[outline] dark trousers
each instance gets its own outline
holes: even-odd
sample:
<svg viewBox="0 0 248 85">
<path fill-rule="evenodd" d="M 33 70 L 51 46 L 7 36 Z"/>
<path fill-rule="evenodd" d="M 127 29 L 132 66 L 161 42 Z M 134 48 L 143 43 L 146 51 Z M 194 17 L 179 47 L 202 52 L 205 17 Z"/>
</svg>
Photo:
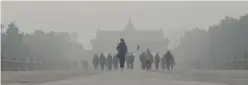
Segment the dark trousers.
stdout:
<svg viewBox="0 0 248 85">
<path fill-rule="evenodd" d="M 150 70 L 151 68 L 151 61 L 150 60 L 146 60 L 146 61 L 145 65 L 147 70 Z"/>
<path fill-rule="evenodd" d="M 101 70 L 104 70 L 105 64 L 101 64 Z"/>
<path fill-rule="evenodd" d="M 141 67 L 144 71 L 146 67 L 145 64 L 145 63 L 141 63 Z"/>
<path fill-rule="evenodd" d="M 168 70 L 173 69 L 174 64 L 170 63 L 167 63 L 166 66 Z"/>
<path fill-rule="evenodd" d="M 119 56 L 120 68 L 124 68 L 125 62 L 125 54 L 124 56 L 122 55 Z"/>
</svg>

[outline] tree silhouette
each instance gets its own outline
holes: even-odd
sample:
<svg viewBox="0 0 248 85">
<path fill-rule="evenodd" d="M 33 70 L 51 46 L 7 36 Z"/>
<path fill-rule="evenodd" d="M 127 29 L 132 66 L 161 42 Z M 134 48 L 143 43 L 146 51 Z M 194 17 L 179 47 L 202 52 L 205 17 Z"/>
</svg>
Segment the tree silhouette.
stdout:
<svg viewBox="0 0 248 85">
<path fill-rule="evenodd" d="M 2 50 L 2 55 L 4 58 L 5 59 L 9 59 L 11 60 L 13 58 L 22 60 L 26 60 L 25 59 L 27 52 L 27 48 L 23 43 L 23 33 L 19 34 L 19 31 L 17 27 L 14 22 L 11 22 L 8 26 L 7 30 L 5 34 L 2 34 L 2 39 L 3 37 L 2 44 L 3 49 L 2 47 L 3 52 Z"/>
<path fill-rule="evenodd" d="M 231 17 L 226 17 L 222 20 L 221 20 L 219 24 L 215 25 L 209 27 L 208 31 L 197 29 L 190 30 L 190 31 L 185 33 L 185 35 L 181 38 L 180 45 L 175 49 L 177 53 L 182 54 L 182 58 L 185 57 L 185 59 L 198 61 L 201 63 L 204 61 L 206 61 L 214 66 L 216 66 L 222 62 L 220 61 L 233 61 L 243 59 L 244 53 L 244 51 L 248 50 L 248 22 L 248 16 L 247 14 L 244 16 L 240 16 L 239 19 L 235 19 Z M 198 65 L 200 64 L 196 64 L 194 65 Z"/>
<path fill-rule="evenodd" d="M 73 37 L 70 33 L 64 32 L 49 32 L 47 33 L 41 30 L 35 30 L 32 34 L 28 34 L 20 33 L 18 28 L 13 21 L 8 26 L 8 28 L 6 32 L 1 34 L 2 38 L 2 44 L 1 42 L 2 48 L 2 59 L 8 60 L 25 61 L 35 61 L 35 62 L 39 61 L 39 63 L 43 63 L 46 67 L 48 69 L 61 69 L 65 68 L 63 64 L 66 62 L 70 62 L 76 60 L 81 61 L 83 56 L 84 51 L 84 47 L 76 41 L 77 35 L 78 34 L 72 33 L 74 35 Z"/>
</svg>

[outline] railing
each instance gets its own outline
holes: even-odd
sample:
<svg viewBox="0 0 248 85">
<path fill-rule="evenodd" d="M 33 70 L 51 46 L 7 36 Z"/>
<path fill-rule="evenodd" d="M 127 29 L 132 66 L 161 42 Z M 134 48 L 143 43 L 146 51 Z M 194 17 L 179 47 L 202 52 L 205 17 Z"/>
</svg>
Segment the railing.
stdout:
<svg viewBox="0 0 248 85">
<path fill-rule="evenodd" d="M 10 71 L 11 69 L 11 71 L 26 70 L 34 70 L 40 68 L 41 68 L 41 63 L 37 62 L 22 61 L 12 60 L 1 60 L 1 70 L 4 71 Z"/>
<path fill-rule="evenodd" d="M 85 61 L 83 61 L 79 63 L 80 62 L 66 63 L 53 63 L 53 64 L 37 62 L 24 61 L 10 60 L 1 60 L 1 71 L 13 71 L 28 70 L 56 70 L 71 69 L 87 69 L 88 67 L 88 62 L 84 60 Z M 81 65 L 79 64 L 81 63 Z"/>
<path fill-rule="evenodd" d="M 221 61 L 218 67 L 221 69 L 234 70 L 248 70 L 248 60 L 236 60 L 234 61 Z"/>
</svg>

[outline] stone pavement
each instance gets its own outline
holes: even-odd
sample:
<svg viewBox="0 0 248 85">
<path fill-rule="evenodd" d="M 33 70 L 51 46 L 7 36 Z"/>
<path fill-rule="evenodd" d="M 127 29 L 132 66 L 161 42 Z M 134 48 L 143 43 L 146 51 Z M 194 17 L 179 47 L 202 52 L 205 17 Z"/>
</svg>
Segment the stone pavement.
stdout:
<svg viewBox="0 0 248 85">
<path fill-rule="evenodd" d="M 99 72 L 83 70 L 37 70 L 35 71 L 2 71 L 1 74 L 1 84 L 4 85 L 31 85 L 39 83 L 49 82 L 54 81 L 67 79 L 77 77 L 84 76 L 88 76 L 93 75 L 99 73 Z"/>
<path fill-rule="evenodd" d="M 163 74 L 158 72 L 135 70 L 137 71 L 122 71 L 124 72 L 118 71 L 112 71 L 105 73 L 88 77 L 84 77 L 71 79 L 59 81 L 52 82 L 39 84 L 34 84 L 37 85 L 225 85 L 227 84 L 214 83 L 210 83 L 194 81 L 182 80 L 175 79 L 174 77 L 170 77 L 174 75 L 167 75 L 170 73 L 162 75 L 160 74 Z"/>
<path fill-rule="evenodd" d="M 18 83 L 4 84 L 7 85 L 247 85 L 248 81 L 248 71 L 246 70 L 190 70 L 180 69 L 169 71 L 144 71 L 136 69 L 137 70 L 131 71 L 124 70 L 123 72 L 119 71 L 111 71 L 100 73 L 102 74 L 88 75 L 89 76 L 78 75 L 76 71 L 71 71 L 69 75 L 74 74 L 79 76 L 77 77 L 72 77 L 67 79 L 52 81 L 36 83 Z M 46 77 L 45 78 L 43 73 L 43 78 L 39 77 L 41 76 L 34 77 L 30 80 L 28 81 L 34 80 L 41 81 L 49 79 L 56 78 L 65 77 L 65 74 L 62 72 L 49 72 L 51 76 L 46 75 Z M 59 73 L 63 73 L 64 74 L 57 74 Z"/>
</svg>

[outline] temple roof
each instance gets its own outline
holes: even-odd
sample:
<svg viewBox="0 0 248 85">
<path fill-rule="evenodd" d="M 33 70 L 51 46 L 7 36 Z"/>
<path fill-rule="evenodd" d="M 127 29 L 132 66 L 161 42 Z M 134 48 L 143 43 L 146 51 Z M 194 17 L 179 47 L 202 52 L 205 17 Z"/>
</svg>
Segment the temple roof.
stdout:
<svg viewBox="0 0 248 85">
<path fill-rule="evenodd" d="M 128 22 L 126 26 L 125 24 L 124 30 L 120 31 L 113 31 L 99 30 L 98 28 L 97 33 L 97 39 L 101 39 L 116 40 L 116 39 L 119 40 L 121 38 L 138 39 L 143 40 L 154 40 L 159 41 L 164 39 L 163 35 L 163 31 L 162 29 L 158 30 L 136 30 L 134 24 L 133 26 L 132 20 L 130 17 Z"/>
</svg>

